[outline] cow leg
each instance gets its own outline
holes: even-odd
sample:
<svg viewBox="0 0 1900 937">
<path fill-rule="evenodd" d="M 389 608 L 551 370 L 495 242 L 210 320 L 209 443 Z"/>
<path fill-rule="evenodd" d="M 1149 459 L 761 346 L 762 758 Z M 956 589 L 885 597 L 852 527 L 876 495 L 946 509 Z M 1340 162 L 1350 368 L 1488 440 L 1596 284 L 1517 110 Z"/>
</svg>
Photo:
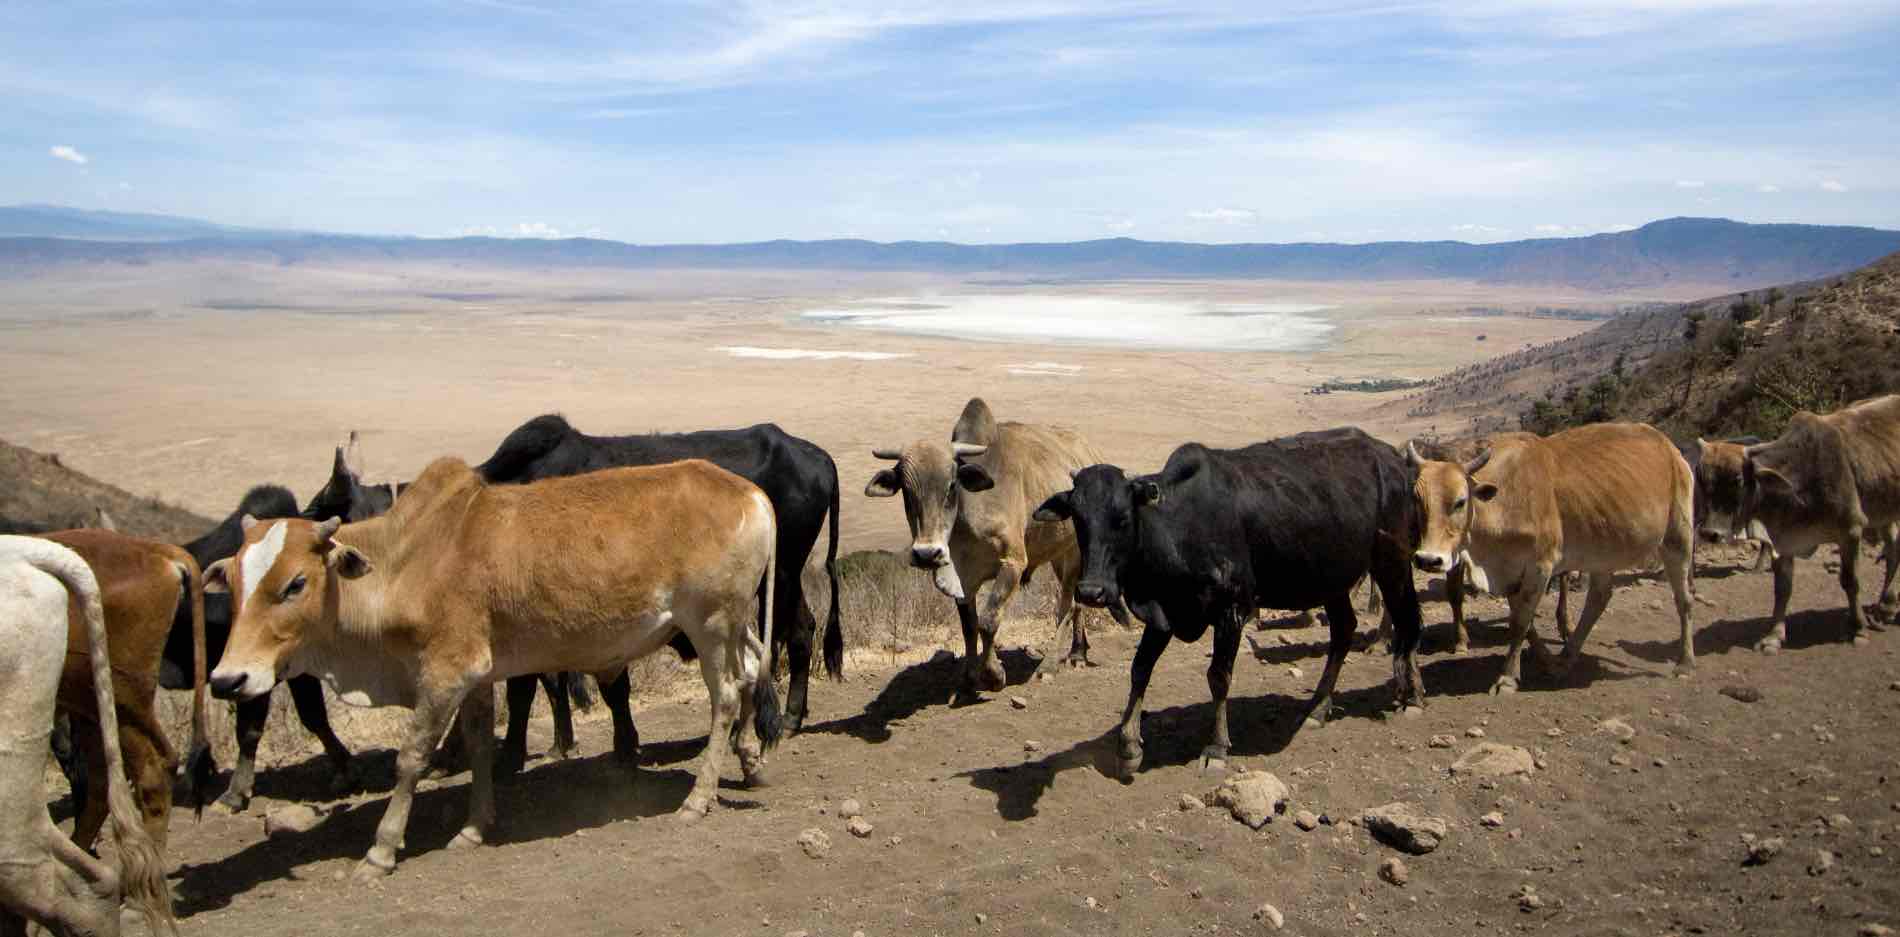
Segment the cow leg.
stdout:
<svg viewBox="0 0 1900 937">
<path fill-rule="evenodd" d="M 1567 599 L 1571 583 L 1571 573 L 1561 573 L 1552 578 L 1557 596 L 1555 615 L 1556 627 L 1561 640 L 1568 644 L 1572 635 Z M 1591 585 L 1594 587 L 1594 576 Z"/>
<path fill-rule="evenodd" d="M 1883 556 L 1885 567 L 1883 584 L 1876 607 L 1879 617 L 1870 622 L 1878 629 L 1888 619 L 1900 624 L 1900 579 L 1895 578 L 1900 569 L 1900 525 L 1888 524 L 1881 529 L 1880 534 L 1883 545 Z"/>
<path fill-rule="evenodd" d="M 1119 743 L 1119 770 L 1121 781 L 1131 782 L 1142 761 L 1143 753 L 1141 734 L 1141 705 L 1155 665 L 1172 638 L 1169 631 L 1150 624 L 1144 630 L 1132 661 L 1130 691 L 1124 714 L 1118 729 Z"/>
<path fill-rule="evenodd" d="M 161 856 L 165 854 L 172 805 L 173 787 L 169 753 L 151 732 L 156 730 L 155 722 L 153 730 L 131 727 L 124 728 L 120 731 L 122 755 L 135 803 L 139 810 L 146 832 Z M 106 793 L 100 792 L 102 803 Z"/>
<path fill-rule="evenodd" d="M 724 754 L 729 747 L 733 727 L 741 706 L 739 681 L 731 665 L 735 650 L 726 646 L 730 638 L 708 638 L 705 644 L 695 640 L 695 647 L 699 649 L 702 673 L 709 693 L 711 716 L 708 738 L 694 784 L 687 798 L 675 815 L 678 820 L 689 823 L 704 817 L 715 802 Z M 715 634 L 730 632 L 719 624 L 722 615 L 716 615 L 705 624 Z M 762 665 L 759 679 L 771 679 L 770 671 Z"/>
<path fill-rule="evenodd" d="M 353 769 L 352 755 L 335 734 L 329 722 L 323 696 L 322 683 L 317 678 L 306 675 L 292 678 L 287 681 L 294 706 L 300 721 L 305 728 L 318 738 L 332 766 L 333 773 L 330 788 L 332 794 L 341 795 L 354 790 L 357 784 Z M 261 736 L 263 722 L 261 718 L 258 724 Z M 268 715 L 268 702 L 264 707 L 264 713 Z"/>
<path fill-rule="evenodd" d="M 1774 549 L 1768 540 L 1757 540 L 1759 549 L 1752 571 L 1759 572 L 1772 563 L 1775 557 Z"/>
<path fill-rule="evenodd" d="M 1451 613 L 1454 640 L 1452 648 L 1452 653 L 1464 653 L 1469 650 L 1468 629 L 1464 607 L 1466 576 L 1465 563 L 1457 563 L 1447 573 L 1445 579 L 1445 590 Z"/>
<path fill-rule="evenodd" d="M 1305 725 L 1314 728 L 1323 727 L 1329 718 L 1332 704 L 1331 697 L 1344 663 L 1355 642 L 1357 623 L 1349 591 L 1328 599 L 1325 606 L 1329 624 L 1329 643 L 1327 661 L 1305 720 Z"/>
<path fill-rule="evenodd" d="M 624 666 L 611 675 L 594 675 L 601 688 L 601 696 L 611 712 L 613 724 L 614 753 L 616 760 L 631 769 L 639 766 L 640 746 L 638 733 L 630 708 L 631 687 L 629 670 Z"/>
<path fill-rule="evenodd" d="M 1605 609 L 1613 593 L 1613 575 L 1607 572 L 1590 574 L 1588 578 L 1588 589 L 1575 632 L 1565 636 L 1563 653 L 1560 659 L 1553 664 L 1553 674 L 1560 676 L 1568 673 L 1582 656 L 1582 650 L 1589 634 Z"/>
<path fill-rule="evenodd" d="M 1228 721 L 1228 697 L 1243 626 L 1242 610 L 1234 609 L 1222 612 L 1222 618 L 1213 624 L 1214 645 L 1206 676 L 1214 710 L 1214 724 L 1211 741 L 1202 752 L 1202 773 L 1224 770 L 1231 745 Z"/>
<path fill-rule="evenodd" d="M 983 645 L 981 662 L 974 675 L 976 689 L 991 692 L 1001 691 L 1007 684 L 1006 673 L 996 655 L 996 638 L 1004 611 L 1019 587 L 1026 563 L 1017 554 L 1004 554 L 993 578 L 989 580 L 990 588 L 984 600 L 984 608 L 978 619 L 978 633 Z"/>
<path fill-rule="evenodd" d="M 1058 569 L 1058 594 L 1056 600 L 1055 619 L 1057 627 L 1049 653 L 1045 654 L 1037 671 L 1047 671 L 1051 661 L 1056 660 L 1055 648 L 1059 647 L 1063 629 L 1066 623 L 1071 633 L 1070 649 L 1060 662 L 1073 667 L 1088 666 L 1087 651 L 1088 645 L 1079 604 L 1074 601 L 1074 589 L 1079 576 L 1079 566 L 1073 569 L 1064 567 Z"/>
<path fill-rule="evenodd" d="M 494 690 L 491 684 L 475 687 L 465 698 L 460 708 L 459 726 L 470 761 L 472 775 L 469 791 L 468 820 L 449 845 L 451 849 L 482 845 L 494 825 L 495 809 L 493 776 L 494 754 Z"/>
<path fill-rule="evenodd" d="M 962 662 L 957 691 L 960 692 L 972 683 L 972 675 L 975 669 L 979 654 L 977 619 L 971 592 L 966 590 L 965 598 L 955 603 L 965 647 L 965 652 Z"/>
<path fill-rule="evenodd" d="M 1377 588 L 1385 600 L 1383 618 L 1391 624 L 1392 638 L 1389 648 L 1392 658 L 1394 686 L 1397 706 L 1402 710 L 1424 708 L 1425 698 L 1422 676 L 1417 660 L 1417 653 L 1422 632 L 1422 616 L 1416 587 L 1407 558 L 1402 552 L 1395 550 L 1374 567 L 1373 576 Z"/>
<path fill-rule="evenodd" d="M 460 686 L 439 687 L 425 684 L 420 690 L 410 721 L 408 736 L 397 754 L 397 779 L 385 812 L 377 827 L 375 843 L 353 871 L 353 881 L 362 885 L 395 871 L 398 850 L 402 848 L 417 783 L 428 766 L 430 755 L 467 691 Z M 492 736 L 492 714 L 489 732 Z"/>
<path fill-rule="evenodd" d="M 267 722 L 271 704 L 269 693 L 257 698 L 237 701 L 235 718 L 236 738 L 239 751 L 227 789 L 217 802 L 218 806 L 233 813 L 241 813 L 247 809 L 254 792 L 256 753 Z"/>
<path fill-rule="evenodd" d="M 1490 690 L 1493 694 L 1516 693 L 1521 680 L 1520 653 L 1527 638 L 1535 651 L 1539 652 L 1543 650 L 1534 632 L 1534 621 L 1536 609 L 1547 588 L 1549 573 L 1534 571 L 1527 576 L 1527 580 L 1509 597 L 1511 625 L 1503 672 Z"/>
<path fill-rule="evenodd" d="M 552 674 L 538 674 L 536 678 L 549 699 L 554 733 L 554 740 L 549 751 L 551 757 L 564 760 L 572 755 L 577 747 L 574 735 L 572 709 L 568 685 L 575 676 L 565 671 Z M 525 738 L 523 746 L 525 756 Z"/>
<path fill-rule="evenodd" d="M 779 565 L 775 584 L 772 634 L 775 647 L 767 649 L 768 661 L 780 653 L 785 654 L 789 675 L 783 721 L 787 734 L 794 734 L 800 730 L 808 714 L 808 686 L 817 622 L 803 595 L 801 569 L 798 564 L 787 563 Z"/>
<path fill-rule="evenodd" d="M 1790 554 L 1777 554 L 1774 561 L 1774 603 L 1769 634 L 1756 644 L 1756 651 L 1765 654 L 1773 654 L 1780 651 L 1786 639 L 1786 612 L 1792 595 L 1794 557 Z"/>
<path fill-rule="evenodd" d="M 509 677 L 505 682 L 507 724 L 501 749 L 496 759 L 495 770 L 499 777 L 507 778 L 519 773 L 526 765 L 526 734 L 537 687 L 545 680 L 546 675 L 531 675 Z M 549 691 L 550 696 L 557 696 L 561 690 L 557 687 Z"/>
<path fill-rule="evenodd" d="M 101 733 L 97 723 L 84 719 L 74 719 L 72 723 L 73 742 L 85 764 L 88 788 L 83 808 L 75 816 L 72 839 L 81 850 L 92 850 L 107 817 L 107 773 Z"/>
<path fill-rule="evenodd" d="M 1869 618 L 1859 602 L 1858 564 L 1860 557 L 1861 530 L 1854 529 L 1838 541 L 1840 560 L 1839 582 L 1846 598 L 1854 645 L 1868 644 Z"/>
</svg>

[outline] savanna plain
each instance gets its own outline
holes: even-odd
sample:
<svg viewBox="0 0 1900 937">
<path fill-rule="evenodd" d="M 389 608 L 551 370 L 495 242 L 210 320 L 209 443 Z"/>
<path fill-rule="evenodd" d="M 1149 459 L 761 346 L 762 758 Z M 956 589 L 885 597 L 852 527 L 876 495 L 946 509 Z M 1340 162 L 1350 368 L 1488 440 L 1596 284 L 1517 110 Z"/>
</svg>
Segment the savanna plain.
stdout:
<svg viewBox="0 0 1900 937">
<path fill-rule="evenodd" d="M 1705 547 L 1698 556 L 1697 673 L 1671 677 L 1676 621 L 1666 586 L 1648 573 L 1623 576 L 1582 668 L 1560 682 L 1530 668 L 1525 693 L 1487 695 L 1501 662 L 1504 605 L 1478 598 L 1471 651 L 1451 654 L 1440 581 L 1427 581 L 1424 714 L 1391 714 L 1383 649 L 1353 654 L 1341 683 L 1342 713 L 1324 728 L 1299 728 L 1323 659 L 1324 631 L 1275 612 L 1250 627 L 1234 682 L 1232 770 L 1270 769 L 1293 789 L 1288 813 L 1256 831 L 1201 803 L 1220 782 L 1197 759 L 1210 727 L 1203 642 L 1164 655 L 1147 700 L 1148 764 L 1130 785 L 1115 781 L 1109 732 L 1121 712 L 1136 634 L 1095 615 L 1094 668 L 1034 671 L 1053 634 L 1048 582 L 1036 582 L 1000 631 L 1011 685 L 1001 694 L 953 706 L 955 618 L 917 573 L 887 567 L 875 585 L 846 578 L 848 679 L 814 686 L 806 730 L 771 755 L 766 788 L 728 786 L 711 817 L 691 828 L 670 821 L 705 735 L 704 690 L 665 663 L 640 672 L 643 762 L 633 778 L 611 758 L 604 714 L 582 718 L 580 758 L 538 761 L 499 793 L 499 830 L 477 851 L 444 850 L 462 818 L 466 773 L 425 783 L 397 874 L 364 890 L 340 880 L 367 846 L 393 776 L 394 710 L 339 718 L 343 739 L 366 755 L 361 792 L 329 799 L 319 749 L 293 722 L 274 717 L 250 812 L 175 816 L 170 848 L 186 934 L 1140 934 L 1241 933 L 1346 934 L 1855 934 L 1868 923 L 1898 925 L 1900 638 L 1852 646 L 1828 550 L 1799 564 L 1786 651 L 1763 657 L 1750 648 L 1767 629 L 1771 582 L 1739 550 Z M 1630 303 L 1701 298 L 1730 288 L 1687 283 L 1631 295 L 1458 282 L 1028 281 L 916 274 L 281 266 L 232 263 L 62 268 L 0 278 L 1 436 L 132 491 L 220 518 L 253 483 L 278 482 L 307 497 L 328 474 L 332 447 L 356 430 L 370 481 L 407 479 L 440 454 L 479 461 L 524 418 L 557 410 L 588 433 L 671 431 L 773 422 L 830 450 L 840 469 L 843 551 L 897 549 L 909 539 L 899 503 L 861 497 L 876 447 L 946 436 L 964 400 L 982 395 L 1001 418 L 1072 425 L 1127 468 L 1151 471 L 1181 441 L 1228 445 L 1348 423 L 1390 440 L 1463 429 L 1409 421 L 1395 394 L 1308 393 L 1324 382 L 1420 378 L 1589 329 L 1591 321 L 1530 315 L 1538 306 L 1606 312 Z M 1450 834 L 1428 856 L 1398 854 L 1356 823 L 1363 810 L 1401 800 L 1447 821 Z M 1537 770 L 1494 780 L 1449 772 L 1454 759 L 1484 741 L 1531 749 Z M 324 814 L 309 832 L 266 838 L 262 816 L 286 803 L 310 801 Z M 1787 840 L 1778 860 L 1748 867 L 1743 835 Z M 849 834 L 839 804 L 859 800 L 871 834 Z M 812 827 L 831 840 L 820 857 L 799 846 Z M 1126 324 L 1165 311 L 1173 325 L 1159 332 Z M 1399 886 L 1378 873 L 1390 857 L 1409 866 Z M 535 721 L 529 749 L 547 748 L 547 723 Z"/>
</svg>

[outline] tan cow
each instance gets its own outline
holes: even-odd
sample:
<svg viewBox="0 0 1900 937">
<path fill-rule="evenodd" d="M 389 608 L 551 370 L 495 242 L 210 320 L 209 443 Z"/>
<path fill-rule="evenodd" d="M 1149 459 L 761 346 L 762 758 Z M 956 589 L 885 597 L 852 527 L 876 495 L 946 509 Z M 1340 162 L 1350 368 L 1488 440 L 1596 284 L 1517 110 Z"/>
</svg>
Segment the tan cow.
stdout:
<svg viewBox="0 0 1900 937">
<path fill-rule="evenodd" d="M 200 572 L 196 561 L 183 548 L 100 529 L 79 529 L 41 535 L 78 553 L 93 571 L 102 592 L 111 648 L 121 750 L 149 836 L 161 851 L 166 847 L 172 804 L 174 768 L 179 762 L 157 717 L 157 694 L 164 647 L 175 620 L 183 613 L 190 620 L 194 647 L 192 733 L 186 772 L 194 808 L 201 805 L 203 785 L 209 781 L 210 764 L 205 705 L 205 637 Z M 85 758 L 85 789 L 74 793 L 80 807 L 73 836 L 80 847 L 90 849 L 106 818 L 105 755 L 87 658 L 90 644 L 82 621 L 72 622 L 66 665 L 59 692 L 59 711 L 69 717 L 75 753 Z"/>
<path fill-rule="evenodd" d="M 736 745 L 747 782 L 757 780 L 760 750 L 745 734 L 749 718 L 765 746 L 775 743 L 781 731 L 778 703 L 752 616 L 769 608 L 777 526 L 769 499 L 751 484 L 702 460 L 609 470 L 518 485 L 487 485 L 463 461 L 445 457 L 427 467 L 386 515 L 358 523 L 247 520 L 244 544 L 235 557 L 211 564 L 206 583 L 228 588 L 234 605 L 232 635 L 210 683 L 220 697 L 256 698 L 287 677 L 307 673 L 323 677 L 347 704 L 411 706 L 415 711 L 398 757 L 398 781 L 371 848 L 355 872 L 360 883 L 393 871 L 420 773 L 456 709 L 473 768 L 468 821 L 451 846 L 480 845 L 493 825 L 493 683 L 512 676 L 567 670 L 609 676 L 683 632 L 697 651 L 712 703 L 710 739 L 693 788 L 676 815 L 687 821 L 703 816 L 714 803 L 725 749 Z"/>
<path fill-rule="evenodd" d="M 77 553 L 49 540 L 0 535 L 0 724 L 5 730 L 0 742 L 0 932 L 24 934 L 27 920 L 61 934 L 119 935 L 121 893 L 145 914 L 153 931 L 175 931 L 161 854 L 142 826 L 126 781 L 126 769 L 117 742 L 119 735 L 105 607 L 96 577 Z M 94 709 L 102 726 L 104 795 L 117 849 L 117 868 L 94 858 L 56 828 L 45 805 L 44 778 L 57 697 L 68 650 L 68 623 L 77 618 L 86 637 Z"/>
<path fill-rule="evenodd" d="M 1040 566 L 1051 565 L 1060 583 L 1057 605 L 1058 630 L 1066 620 L 1073 626 L 1067 663 L 1087 664 L 1088 640 L 1073 593 L 1081 571 L 1081 556 L 1070 522 L 1034 522 L 1030 515 L 1048 496 L 1071 489 L 1073 472 L 1107 460 L 1079 434 L 1065 428 L 996 420 L 982 398 L 969 400 L 946 446 L 925 438 L 903 447 L 875 449 L 874 456 L 897 463 L 874 474 L 864 492 L 872 498 L 901 495 L 912 536 L 911 564 L 932 573 L 936 587 L 956 602 L 966 648 L 963 677 L 966 686 L 993 692 L 1004 687 L 1007 677 L 995 654 L 995 638 L 1002 613 L 1019 586 Z M 977 594 L 986 583 L 991 587 L 980 613 L 976 609 Z"/>
<path fill-rule="evenodd" d="M 1407 456 L 1418 472 L 1415 489 L 1424 511 L 1423 532 L 1414 565 L 1426 572 L 1445 572 L 1463 560 L 1483 574 L 1491 591 L 1509 595 L 1512 629 L 1503 672 L 1492 692 L 1515 692 L 1520 679 L 1519 653 L 1526 638 L 1540 660 L 1547 654 L 1534 633 L 1535 611 L 1553 576 L 1575 569 L 1589 575 L 1586 601 L 1561 661 L 1548 662 L 1558 675 L 1572 667 L 1611 596 L 1613 572 L 1646 565 L 1660 553 L 1673 591 L 1681 625 L 1679 674 L 1694 668 L 1690 581 L 1693 540 L 1693 482 L 1688 465 L 1667 438 L 1647 424 L 1610 423 L 1579 427 L 1544 438 L 1503 440 L 1467 464 L 1423 460 L 1411 446 Z"/>
<path fill-rule="evenodd" d="M 1744 467 L 1743 522 L 1761 522 L 1776 547 L 1773 623 L 1771 633 L 1757 645 L 1764 653 L 1779 650 L 1786 638 L 1786 609 L 1791 596 L 1794 556 L 1811 556 L 1821 543 L 1837 543 L 1840 553 L 1839 581 L 1845 594 L 1856 643 L 1865 642 L 1867 630 L 1883 628 L 1882 620 L 1900 611 L 1896 568 L 1900 566 L 1900 544 L 1896 544 L 1896 522 L 1900 522 L 1900 394 L 1863 400 L 1828 415 L 1798 412 L 1778 440 L 1748 447 Z M 1885 579 L 1878 603 L 1878 617 L 1869 617 L 1859 602 L 1858 564 L 1860 542 L 1868 536 L 1885 542 Z"/>
</svg>

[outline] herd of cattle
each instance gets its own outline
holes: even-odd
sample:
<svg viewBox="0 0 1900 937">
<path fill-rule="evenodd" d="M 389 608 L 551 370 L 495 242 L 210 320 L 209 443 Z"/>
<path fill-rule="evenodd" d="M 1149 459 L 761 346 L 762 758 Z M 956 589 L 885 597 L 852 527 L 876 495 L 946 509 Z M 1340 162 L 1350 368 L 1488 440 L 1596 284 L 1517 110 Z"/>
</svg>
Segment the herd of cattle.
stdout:
<svg viewBox="0 0 1900 937">
<path fill-rule="evenodd" d="M 535 688 L 548 687 L 560 752 L 573 746 L 568 694 L 574 673 L 596 676 L 613 716 L 615 755 L 638 763 L 626 664 L 668 645 L 700 665 L 711 700 L 710 740 L 679 818 L 693 821 L 711 808 L 728 746 L 752 783 L 764 749 L 801 725 L 818 626 L 800 576 L 824 527 L 831 599 L 822 634 L 823 666 L 835 677 L 844 665 L 836 569 L 840 484 L 830 455 L 774 426 L 672 435 L 590 437 L 550 414 L 524 423 L 479 467 L 443 457 L 406 485 L 367 485 L 350 451 L 339 447 L 329 483 L 303 509 L 279 486 L 255 487 L 217 528 L 180 548 L 92 528 L 0 541 L 0 697 L 1 741 L 0 930 L 30 920 L 60 933 L 117 933 L 120 901 L 171 927 L 162 856 L 177 766 L 194 806 L 211 776 L 204 692 L 235 701 L 239 760 L 221 800 L 236 810 L 248 804 L 271 689 L 286 681 L 300 719 L 325 747 L 340 791 L 354 787 L 350 753 L 327 724 L 323 683 L 347 703 L 412 708 L 394 791 L 357 880 L 393 871 L 417 784 L 453 721 L 472 774 L 468 819 L 452 845 L 481 844 L 494 822 L 493 774 L 519 771 Z M 873 474 L 866 495 L 902 498 L 912 538 L 908 559 L 956 604 L 965 643 L 960 692 L 1001 690 L 996 633 L 1012 596 L 1045 564 L 1060 582 L 1057 624 L 1071 627 L 1069 662 L 1088 659 L 1081 605 L 1143 623 L 1118 740 L 1124 780 L 1142 765 L 1141 703 L 1156 661 L 1173 639 L 1194 642 L 1212 628 L 1214 727 L 1203 757 L 1224 760 L 1230 743 L 1225 704 L 1244 624 L 1263 609 L 1327 611 L 1331 646 L 1308 718 L 1321 723 L 1358 626 L 1351 591 L 1369 577 L 1386 609 L 1396 706 L 1424 706 L 1416 570 L 1445 575 L 1458 649 L 1466 647 L 1462 602 L 1466 584 L 1509 598 L 1509 644 L 1494 693 L 1518 688 L 1522 647 L 1548 659 L 1532 620 L 1553 579 L 1574 571 L 1589 581 L 1574 631 L 1560 603 L 1562 654 L 1545 665 L 1555 675 L 1574 665 L 1611 595 L 1613 573 L 1662 563 L 1681 623 L 1680 670 L 1692 669 L 1693 541 L 1753 535 L 1775 572 L 1772 628 L 1757 647 L 1771 653 L 1783 643 L 1794 559 L 1833 542 L 1856 640 L 1895 615 L 1900 517 L 1900 396 L 1885 396 L 1822 415 L 1798 413 L 1780 438 L 1676 446 L 1647 424 L 1597 424 L 1542 437 L 1518 432 L 1396 448 L 1353 428 L 1302 433 L 1230 451 L 1183 444 L 1157 473 L 1130 476 L 1072 429 L 997 420 L 982 399 L 971 399 L 949 435 L 873 451 L 892 465 Z M 56 719 L 70 725 L 76 830 L 69 839 L 49 819 L 41 777 Z M 180 759 L 154 717 L 157 687 L 193 690 L 192 741 Z M 1885 579 L 1873 617 L 1860 604 L 1857 567 L 1862 540 L 1884 543 Z M 492 683 L 507 681 L 508 725 L 499 757 L 494 752 Z M 108 820 L 118 845 L 113 865 L 87 851 Z M 781 711 L 774 676 L 780 653 L 789 669 L 788 700 Z"/>
</svg>

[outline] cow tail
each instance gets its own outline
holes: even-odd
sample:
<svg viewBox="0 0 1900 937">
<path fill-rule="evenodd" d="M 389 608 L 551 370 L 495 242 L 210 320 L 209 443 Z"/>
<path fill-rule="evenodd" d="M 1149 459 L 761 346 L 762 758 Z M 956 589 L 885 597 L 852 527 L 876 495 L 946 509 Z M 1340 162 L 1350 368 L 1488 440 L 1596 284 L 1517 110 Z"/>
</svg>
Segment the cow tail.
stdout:
<svg viewBox="0 0 1900 937">
<path fill-rule="evenodd" d="M 120 884 L 125 899 L 145 914 L 153 931 L 176 933 L 170 894 L 164 882 L 164 866 L 156 846 L 146 832 L 130 791 L 121 749 L 108 640 L 99 586 L 90 568 L 75 555 L 35 555 L 33 564 L 61 581 L 72 596 L 80 602 L 87 629 L 95 702 L 106 765 L 108 817 L 119 850 Z"/>
<path fill-rule="evenodd" d="M 840 491 L 834 467 L 830 496 L 828 527 L 828 546 L 825 563 L 830 592 L 829 612 L 823 642 L 824 663 L 829 676 L 834 679 L 843 679 L 844 640 L 841 629 L 840 612 L 840 585 L 836 564 L 839 537 Z"/>
<path fill-rule="evenodd" d="M 775 624 L 773 612 L 777 559 L 777 541 L 776 518 L 761 494 L 757 499 L 767 508 L 768 528 L 766 539 L 767 559 L 760 591 L 759 620 L 764 640 L 759 671 L 751 688 L 754 710 L 754 728 L 764 749 L 770 750 L 783 736 L 783 719 L 776 690 L 773 629 Z"/>
<path fill-rule="evenodd" d="M 201 820 L 205 796 L 215 774 L 215 763 L 211 754 L 208 729 L 207 698 L 208 645 L 206 637 L 203 578 L 195 560 L 187 554 L 178 560 L 188 594 L 192 626 L 193 654 L 191 740 L 183 767 L 187 783 L 187 798 L 194 810 L 194 817 Z"/>
</svg>

